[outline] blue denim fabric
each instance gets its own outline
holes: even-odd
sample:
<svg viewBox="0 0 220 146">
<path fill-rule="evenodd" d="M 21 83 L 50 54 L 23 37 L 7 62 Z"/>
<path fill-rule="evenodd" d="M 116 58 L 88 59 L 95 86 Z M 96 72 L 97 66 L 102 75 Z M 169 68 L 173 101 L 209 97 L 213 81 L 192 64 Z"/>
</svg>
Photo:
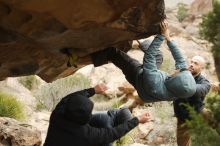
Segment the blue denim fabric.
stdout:
<svg viewBox="0 0 220 146">
<path fill-rule="evenodd" d="M 114 127 L 132 118 L 131 113 L 128 108 L 121 108 L 119 109 L 114 109 L 110 110 L 106 113 L 99 113 L 93 114 L 93 115 L 89 123 L 91 126 L 99 128 L 109 128 Z M 102 146 L 112 146 L 112 143 L 108 144 Z"/>
</svg>

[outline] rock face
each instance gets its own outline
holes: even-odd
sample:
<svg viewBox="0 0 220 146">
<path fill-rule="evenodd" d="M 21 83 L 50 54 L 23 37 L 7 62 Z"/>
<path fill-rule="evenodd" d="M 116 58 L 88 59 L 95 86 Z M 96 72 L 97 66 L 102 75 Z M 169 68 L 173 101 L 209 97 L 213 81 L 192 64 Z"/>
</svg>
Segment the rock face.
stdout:
<svg viewBox="0 0 220 146">
<path fill-rule="evenodd" d="M 148 144 L 146 145 L 152 146 L 169 145 L 175 145 L 176 139 L 175 131 L 176 129 L 176 119 L 173 115 L 173 108 L 170 102 L 157 102 L 152 105 L 152 106 L 147 108 L 147 110 L 145 109 L 135 108 L 132 113 L 136 116 L 137 116 L 144 112 L 148 111 L 151 117 L 151 121 L 148 122 L 144 124 L 139 124 L 138 126 L 138 130 L 137 134 L 138 134 L 137 139 L 135 139 L 136 142 L 141 143 Z"/>
<path fill-rule="evenodd" d="M 19 123 L 16 120 L 8 118 L 4 118 L 0 117 L 0 145 L 3 146 L 40 146 L 41 144 L 41 139 L 40 132 L 34 128 L 32 126 Z"/>
<path fill-rule="evenodd" d="M 41 133 L 42 146 L 44 144 L 47 133 L 48 128 L 49 124 L 49 120 L 51 113 L 52 112 L 42 111 L 41 112 L 37 112 L 33 113 L 27 122 L 28 124 L 32 125 L 38 129 Z"/>
<path fill-rule="evenodd" d="M 74 48 L 75 52 L 78 56 L 86 56 L 91 53 L 110 46 L 116 46 L 127 51 L 128 41 L 140 38 L 144 38 L 160 31 L 158 24 L 165 16 L 164 11 L 164 0 L 151 0 L 147 1 L 143 0 L 105 0 L 95 1 L 84 0 L 83 2 L 79 0 L 62 0 L 46 0 L 42 1 L 34 0 L 29 1 L 25 0 L 7 1 L 9 0 L 0 0 L 0 79 L 2 80 L 10 76 L 16 76 L 36 74 L 45 80 L 50 81 L 73 73 L 77 69 L 70 69 L 67 71 L 67 56 L 63 54 L 59 51 L 64 48 Z"/>
<path fill-rule="evenodd" d="M 195 0 L 192 4 L 190 9 L 189 12 L 191 14 L 197 15 L 200 14 L 207 14 L 211 9 L 212 11 L 212 0 Z"/>
</svg>

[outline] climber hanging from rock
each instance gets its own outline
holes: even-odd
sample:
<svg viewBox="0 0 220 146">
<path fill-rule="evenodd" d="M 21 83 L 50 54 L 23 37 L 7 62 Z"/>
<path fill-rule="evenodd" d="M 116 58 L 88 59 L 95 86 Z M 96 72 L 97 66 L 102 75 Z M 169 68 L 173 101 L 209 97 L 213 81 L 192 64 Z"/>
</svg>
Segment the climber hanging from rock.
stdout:
<svg viewBox="0 0 220 146">
<path fill-rule="evenodd" d="M 156 35 L 148 49 L 144 44 L 140 44 L 140 48 L 142 49 L 144 53 L 143 64 L 141 64 L 136 60 L 132 58 L 122 51 L 116 48 L 112 47 L 107 48 L 101 51 L 93 53 L 90 57 L 83 58 L 79 58 L 79 61 L 83 61 L 88 62 L 89 59 L 93 63 L 95 67 L 108 63 L 110 61 L 119 68 L 120 68 L 128 81 L 130 83 L 134 86 L 137 91 L 140 98 L 144 102 L 170 101 L 179 98 L 187 98 L 193 95 L 196 91 L 196 84 L 192 74 L 188 71 L 186 62 L 183 56 L 180 51 L 177 47 L 174 41 L 172 41 L 169 34 L 168 23 L 165 19 L 160 25 L 161 30 L 161 34 Z M 157 64 L 162 64 L 162 59 L 156 57 L 158 52 L 160 46 L 165 39 L 175 61 L 175 65 L 176 69 L 174 74 L 170 75 L 168 73 L 161 71 L 157 68 Z"/>
</svg>

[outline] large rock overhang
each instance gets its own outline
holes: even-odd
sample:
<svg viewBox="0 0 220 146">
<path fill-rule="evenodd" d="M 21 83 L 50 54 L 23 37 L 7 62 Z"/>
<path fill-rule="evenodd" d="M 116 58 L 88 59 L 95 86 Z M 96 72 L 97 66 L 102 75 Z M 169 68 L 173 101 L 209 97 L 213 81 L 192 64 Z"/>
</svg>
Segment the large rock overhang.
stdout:
<svg viewBox="0 0 220 146">
<path fill-rule="evenodd" d="M 64 48 L 75 48 L 77 56 L 88 56 L 89 54 L 105 48 L 114 46 L 126 51 L 130 48 L 129 41 L 144 38 L 159 33 L 159 23 L 165 18 L 164 9 L 164 0 L 99 0 L 95 1 L 85 0 L 45 0 L 41 1 L 37 0 L 0 0 L 0 80 L 11 77 L 35 74 L 49 82 L 62 77 L 69 75 L 74 72 L 77 68 L 67 68 L 67 56 L 63 54 L 59 51 Z"/>
</svg>

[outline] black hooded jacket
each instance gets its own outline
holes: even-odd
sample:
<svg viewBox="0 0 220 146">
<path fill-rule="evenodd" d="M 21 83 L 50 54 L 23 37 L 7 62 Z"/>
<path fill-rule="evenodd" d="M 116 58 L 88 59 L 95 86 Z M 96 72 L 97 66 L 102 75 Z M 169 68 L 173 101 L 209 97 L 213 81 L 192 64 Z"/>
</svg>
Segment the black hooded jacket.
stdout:
<svg viewBox="0 0 220 146">
<path fill-rule="evenodd" d="M 92 115 L 93 103 L 87 98 L 93 96 L 95 92 L 94 88 L 90 88 L 70 94 L 65 97 L 60 101 L 51 115 L 49 125 L 47 136 L 45 141 L 44 146 L 99 146 L 110 143 L 124 135 L 132 129 L 138 125 L 138 120 L 136 117 L 117 126 L 112 128 L 96 128 L 89 125 L 88 123 Z"/>
</svg>

